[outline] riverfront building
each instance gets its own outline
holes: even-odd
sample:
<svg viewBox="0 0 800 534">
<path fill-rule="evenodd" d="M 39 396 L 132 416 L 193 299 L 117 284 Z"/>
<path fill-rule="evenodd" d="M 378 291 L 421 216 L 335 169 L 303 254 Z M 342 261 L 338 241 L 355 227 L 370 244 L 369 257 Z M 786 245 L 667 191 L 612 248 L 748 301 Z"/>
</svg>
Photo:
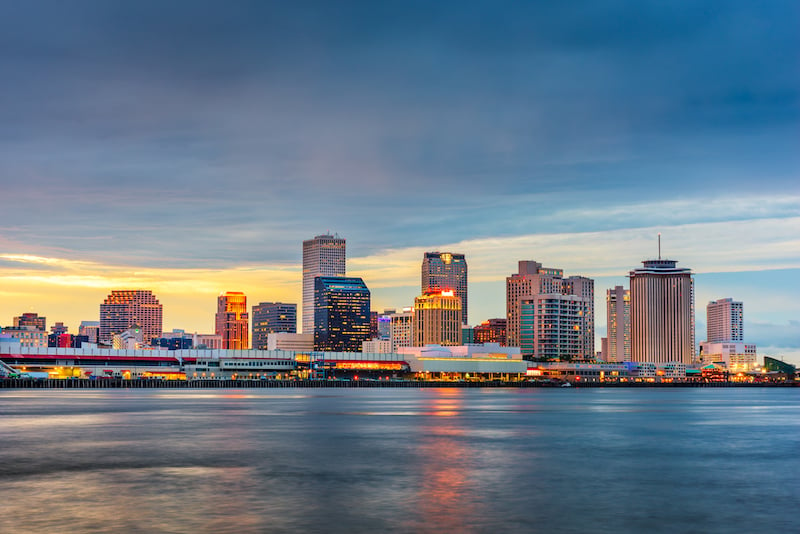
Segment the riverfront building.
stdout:
<svg viewBox="0 0 800 534">
<path fill-rule="evenodd" d="M 319 276 L 332 277 L 344 277 L 346 273 L 346 240 L 336 235 L 326 235 L 318 235 L 312 239 L 303 241 L 303 286 L 302 315 L 302 332 L 307 333 L 312 333 L 315 326 L 315 278 Z"/>
<path fill-rule="evenodd" d="M 240 292 L 227 292 L 218 296 L 218 304 L 215 319 L 215 334 L 222 336 L 222 349 L 249 349 L 249 317 L 247 311 L 247 303 L 246 296 Z"/>
<path fill-rule="evenodd" d="M 21 316 L 13 317 L 13 325 L 15 328 L 32 327 L 38 330 L 46 331 L 46 317 L 37 315 L 39 313 L 32 312 L 30 313 L 23 313 Z"/>
<path fill-rule="evenodd" d="M 496 343 L 502 346 L 506 346 L 506 336 L 507 320 L 503 318 L 494 318 L 483 322 L 473 328 L 473 337 L 472 341 L 464 340 L 464 343 Z"/>
<path fill-rule="evenodd" d="M 545 268 L 536 261 L 519 261 L 519 272 L 507 278 L 507 345 L 520 347 L 523 355 L 537 359 L 594 359 L 594 280 L 576 275 L 565 279 L 561 269 Z"/>
<path fill-rule="evenodd" d="M 630 290 L 626 290 L 620 285 L 606 291 L 607 317 L 607 339 L 607 348 L 604 352 L 603 356 L 606 361 L 619 362 L 631 361 L 631 333 L 630 310 Z"/>
<path fill-rule="evenodd" d="M 399 312 L 390 314 L 390 334 L 391 348 L 392 352 L 397 352 L 400 347 L 409 347 L 414 345 L 413 327 L 414 315 L 413 308 L 408 307 Z"/>
<path fill-rule="evenodd" d="M 694 293 L 692 273 L 690 269 L 676 267 L 677 261 L 663 259 L 645 260 L 642 267 L 630 271 L 631 324 L 631 361 L 660 363 L 667 362 L 681 362 L 688 365 L 694 361 L 695 352 L 694 317 Z"/>
<path fill-rule="evenodd" d="M 281 332 L 292 333 L 296 333 L 297 329 L 297 305 L 277 302 L 263 302 L 252 307 L 252 348 L 258 350 L 265 350 L 267 347 L 267 340 L 268 334 Z"/>
<path fill-rule="evenodd" d="M 731 298 L 725 298 L 709 302 L 707 306 L 707 341 L 711 343 L 730 342 L 744 342 L 743 329 L 743 302 L 736 302 Z"/>
<path fill-rule="evenodd" d="M 421 346 L 432 344 L 451 346 L 462 344 L 462 320 L 461 299 L 451 290 L 431 290 L 415 299 L 413 326 L 414 346 Z"/>
<path fill-rule="evenodd" d="M 360 351 L 362 343 L 370 339 L 370 292 L 362 278 L 317 276 L 315 280 L 314 348 L 318 351 L 342 351 L 353 352 Z"/>
<path fill-rule="evenodd" d="M 137 325 L 142 329 L 143 343 L 148 344 L 152 338 L 161 337 L 163 313 L 162 306 L 151 290 L 113 290 L 100 306 L 99 342 L 105 344 L 111 344 L 114 334 L 119 334 Z"/>
<path fill-rule="evenodd" d="M 452 290 L 461 301 L 461 312 L 463 324 L 468 324 L 468 282 L 467 265 L 464 254 L 445 252 L 426 252 L 424 254 L 421 271 L 421 294 L 445 290 Z"/>
</svg>

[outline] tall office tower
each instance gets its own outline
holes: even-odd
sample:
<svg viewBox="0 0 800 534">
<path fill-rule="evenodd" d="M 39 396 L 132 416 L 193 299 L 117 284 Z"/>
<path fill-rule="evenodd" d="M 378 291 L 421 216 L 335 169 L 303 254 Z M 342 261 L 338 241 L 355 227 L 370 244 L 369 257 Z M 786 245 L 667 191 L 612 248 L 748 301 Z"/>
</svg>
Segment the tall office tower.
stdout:
<svg viewBox="0 0 800 534">
<path fill-rule="evenodd" d="M 497 343 L 502 346 L 506 346 L 506 337 L 507 319 L 501 318 L 494 318 L 483 322 L 474 328 L 474 343 Z"/>
<path fill-rule="evenodd" d="M 414 346 L 413 325 L 414 313 L 412 308 L 403 308 L 403 311 L 390 314 L 390 327 L 391 331 L 390 335 L 391 347 L 391 352 L 396 352 L 399 347 L 409 347 Z"/>
<path fill-rule="evenodd" d="M 215 319 L 215 334 L 222 336 L 222 348 L 243 350 L 249 348 L 249 317 L 247 311 L 247 303 L 246 296 L 241 292 L 225 292 L 218 297 L 218 304 Z"/>
<path fill-rule="evenodd" d="M 296 333 L 297 329 L 297 305 L 277 302 L 262 302 L 252 307 L 252 348 L 258 350 L 267 350 L 268 342 L 268 334 L 281 332 L 290 333 Z"/>
<path fill-rule="evenodd" d="M 361 352 L 362 342 L 370 339 L 370 292 L 361 278 L 317 276 L 315 280 L 314 319 L 314 350 L 333 352 Z"/>
<path fill-rule="evenodd" d="M 736 302 L 731 298 L 725 298 L 715 301 L 711 301 L 707 306 L 707 342 L 711 343 L 726 342 L 743 342 L 743 302 Z"/>
<path fill-rule="evenodd" d="M 415 300 L 413 325 L 414 345 L 419 347 L 430 344 L 457 346 L 462 344 L 462 301 L 453 290 L 430 290 Z"/>
<path fill-rule="evenodd" d="M 315 313 L 314 309 L 315 295 L 315 278 L 319 276 L 334 277 L 344 277 L 346 273 L 346 240 L 336 235 L 320 235 L 303 242 L 303 291 L 302 314 L 302 332 L 307 333 L 312 333 L 315 323 Z"/>
<path fill-rule="evenodd" d="M 46 317 L 40 316 L 36 313 L 24 313 L 20 316 L 13 318 L 13 324 L 15 328 L 28 327 L 33 327 L 38 330 L 46 331 Z"/>
<path fill-rule="evenodd" d="M 642 261 L 643 267 L 630 271 L 631 323 L 631 360 L 638 362 L 681 362 L 689 365 L 693 362 L 695 353 L 693 276 L 690 269 L 676 267 L 677 261 L 662 259 L 659 253 L 659 259 Z"/>
<path fill-rule="evenodd" d="M 111 344 L 114 334 L 119 334 L 137 325 L 141 327 L 143 342 L 148 345 L 153 337 L 161 337 L 163 313 L 162 306 L 151 290 L 113 290 L 100 306 L 99 343 Z"/>
<path fill-rule="evenodd" d="M 533 261 L 519 261 L 519 272 L 507 278 L 507 345 L 520 347 L 522 354 L 529 357 L 567 360 L 593 358 L 595 354 L 594 345 L 594 280 L 585 277 L 575 276 L 563 279 L 563 269 L 543 268 L 540 263 Z"/>
<path fill-rule="evenodd" d="M 621 286 L 616 286 L 612 289 L 607 290 L 606 298 L 607 310 L 607 350 L 604 356 L 607 361 L 620 362 L 631 361 L 631 334 L 630 311 L 630 291 Z"/>
<path fill-rule="evenodd" d="M 462 324 L 468 324 L 468 284 L 467 265 L 464 254 L 457 254 L 446 252 L 426 252 L 424 254 L 421 271 L 421 292 L 424 296 L 429 291 L 453 290 L 455 295 L 461 299 Z"/>
</svg>

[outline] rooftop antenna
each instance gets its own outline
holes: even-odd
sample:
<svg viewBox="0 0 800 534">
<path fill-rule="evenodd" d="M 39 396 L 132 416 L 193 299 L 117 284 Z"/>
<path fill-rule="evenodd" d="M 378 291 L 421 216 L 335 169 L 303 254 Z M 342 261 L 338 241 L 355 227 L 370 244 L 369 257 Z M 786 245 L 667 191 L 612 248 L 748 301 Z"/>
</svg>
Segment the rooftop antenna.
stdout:
<svg viewBox="0 0 800 534">
<path fill-rule="evenodd" d="M 658 259 L 661 260 L 661 234 L 659 231 L 658 236 Z"/>
</svg>

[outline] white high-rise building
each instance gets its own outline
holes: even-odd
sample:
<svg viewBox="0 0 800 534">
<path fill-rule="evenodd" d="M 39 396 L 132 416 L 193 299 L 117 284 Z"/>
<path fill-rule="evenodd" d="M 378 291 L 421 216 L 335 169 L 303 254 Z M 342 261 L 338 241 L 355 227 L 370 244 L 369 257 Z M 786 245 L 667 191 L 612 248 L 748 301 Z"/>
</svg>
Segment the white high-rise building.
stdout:
<svg viewBox="0 0 800 534">
<path fill-rule="evenodd" d="M 620 362 L 631 361 L 631 334 L 630 311 L 630 291 L 621 286 L 616 286 L 612 289 L 607 290 L 606 300 L 607 306 L 607 353 L 603 355 L 607 361 Z"/>
<path fill-rule="evenodd" d="M 315 278 L 319 276 L 327 276 L 344 277 L 346 273 L 346 241 L 337 235 L 320 235 L 303 242 L 303 290 L 302 313 L 302 333 L 314 333 L 314 298 Z"/>
<path fill-rule="evenodd" d="M 744 342 L 743 329 L 743 302 L 736 302 L 731 298 L 725 298 L 715 301 L 711 301 L 707 306 L 707 341 L 711 343 L 728 342 Z"/>
<path fill-rule="evenodd" d="M 413 325 L 413 321 L 414 315 L 413 308 L 404 308 L 401 312 L 397 312 L 390 315 L 390 331 L 391 351 L 396 353 L 399 347 L 410 347 L 414 346 Z"/>
<path fill-rule="evenodd" d="M 672 362 L 693 363 L 695 354 L 694 315 L 694 293 L 692 273 L 690 269 L 676 267 L 677 261 L 661 259 L 659 254 L 659 259 L 642 261 L 644 267 L 630 270 L 631 325 L 631 360 L 637 362 L 652 362 L 657 363 Z"/>
</svg>

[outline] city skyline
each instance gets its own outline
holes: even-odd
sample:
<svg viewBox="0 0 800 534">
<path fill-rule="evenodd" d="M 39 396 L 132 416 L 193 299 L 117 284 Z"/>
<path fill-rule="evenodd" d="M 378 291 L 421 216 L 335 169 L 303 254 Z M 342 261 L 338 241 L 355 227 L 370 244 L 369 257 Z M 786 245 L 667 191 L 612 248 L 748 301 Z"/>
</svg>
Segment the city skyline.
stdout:
<svg viewBox="0 0 800 534">
<path fill-rule="evenodd" d="M 595 280 L 596 348 L 605 331 L 603 292 L 617 285 L 628 287 L 627 272 L 656 255 L 655 235 L 664 234 L 664 254 L 694 271 L 697 309 L 727 296 L 745 303 L 747 341 L 757 344 L 760 352 L 800 364 L 800 153 L 795 149 L 800 118 L 800 72 L 795 68 L 800 41 L 794 22 L 800 15 L 797 3 L 700 2 L 687 5 L 611 2 L 570 6 L 530 3 L 503 7 L 477 2 L 410 5 L 400 14 L 376 3 L 286 5 L 205 3 L 76 5 L 42 1 L 3 6 L 0 59 L 6 81 L 0 109 L 0 173 L 5 207 L 0 236 L 0 321 L 5 326 L 22 313 L 35 312 L 76 332 L 80 321 L 97 319 L 97 305 L 114 289 L 151 289 L 164 307 L 164 328 L 212 333 L 215 296 L 224 291 L 243 291 L 251 301 L 301 302 L 301 242 L 311 236 L 336 232 L 348 240 L 347 275 L 363 278 L 372 293 L 373 309 L 410 307 L 419 291 L 419 257 L 431 250 L 459 251 L 469 259 L 469 323 L 505 316 L 504 280 L 519 260 L 531 258 Z M 705 316 L 697 313 L 696 340 L 704 339 Z"/>
</svg>

